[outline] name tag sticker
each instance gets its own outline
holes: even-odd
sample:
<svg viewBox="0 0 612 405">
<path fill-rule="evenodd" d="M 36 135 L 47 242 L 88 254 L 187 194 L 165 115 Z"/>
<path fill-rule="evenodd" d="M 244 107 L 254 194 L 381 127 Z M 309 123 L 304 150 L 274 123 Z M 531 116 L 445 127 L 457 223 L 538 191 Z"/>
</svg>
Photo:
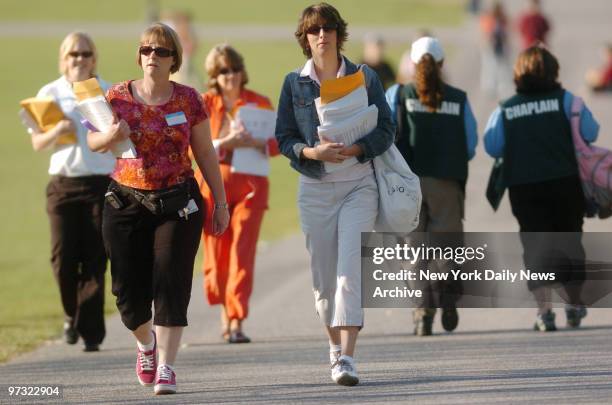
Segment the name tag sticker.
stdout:
<svg viewBox="0 0 612 405">
<path fill-rule="evenodd" d="M 182 112 L 178 112 L 166 115 L 165 118 L 168 126 L 173 126 L 183 124 L 187 122 L 186 116 L 185 116 L 184 112 L 180 111 Z"/>
</svg>

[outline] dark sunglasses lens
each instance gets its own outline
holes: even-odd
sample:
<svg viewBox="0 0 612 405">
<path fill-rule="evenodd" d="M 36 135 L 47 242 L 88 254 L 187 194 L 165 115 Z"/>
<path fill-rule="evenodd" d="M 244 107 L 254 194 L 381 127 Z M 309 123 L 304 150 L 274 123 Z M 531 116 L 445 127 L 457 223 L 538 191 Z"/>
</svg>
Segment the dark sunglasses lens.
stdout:
<svg viewBox="0 0 612 405">
<path fill-rule="evenodd" d="M 328 33 L 337 29 L 335 25 L 325 25 L 323 26 L 314 26 L 310 27 L 307 31 L 308 34 L 316 35 L 319 34 L 321 29 L 323 29 L 323 31 Z"/>
<path fill-rule="evenodd" d="M 86 51 L 82 52 L 69 52 L 69 56 L 74 57 L 72 58 L 77 58 L 80 56 L 84 58 L 88 58 L 93 56 L 93 52 L 89 51 Z"/>
<path fill-rule="evenodd" d="M 155 53 L 160 57 L 168 57 L 172 55 L 173 53 L 173 51 L 169 49 L 159 47 L 161 48 L 155 48 Z"/>
<path fill-rule="evenodd" d="M 336 26 L 334 25 L 326 25 L 322 27 L 325 32 L 330 32 L 336 30 Z"/>
<path fill-rule="evenodd" d="M 139 49 L 139 53 L 146 56 L 150 55 L 153 50 L 153 48 L 151 47 L 145 46 L 147 47 L 140 47 Z"/>
</svg>

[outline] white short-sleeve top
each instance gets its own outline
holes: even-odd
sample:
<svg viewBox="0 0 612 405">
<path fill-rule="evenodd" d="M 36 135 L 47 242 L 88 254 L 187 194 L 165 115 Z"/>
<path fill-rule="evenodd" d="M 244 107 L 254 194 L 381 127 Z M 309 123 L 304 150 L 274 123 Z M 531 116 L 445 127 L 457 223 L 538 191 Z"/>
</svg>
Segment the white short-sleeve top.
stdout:
<svg viewBox="0 0 612 405">
<path fill-rule="evenodd" d="M 111 152 L 101 153 L 91 151 L 87 143 L 87 129 L 81 124 L 82 116 L 76 109 L 76 99 L 70 82 L 64 76 L 42 87 L 36 97 L 52 97 L 62 110 L 65 116 L 72 120 L 77 130 L 77 143 L 72 145 L 65 145 L 55 146 L 51 157 L 48 171 L 50 175 L 59 175 L 69 177 L 74 177 L 94 175 L 108 175 L 113 171 L 116 160 Z M 100 85 L 105 92 L 110 85 L 106 82 L 98 78 Z"/>
</svg>

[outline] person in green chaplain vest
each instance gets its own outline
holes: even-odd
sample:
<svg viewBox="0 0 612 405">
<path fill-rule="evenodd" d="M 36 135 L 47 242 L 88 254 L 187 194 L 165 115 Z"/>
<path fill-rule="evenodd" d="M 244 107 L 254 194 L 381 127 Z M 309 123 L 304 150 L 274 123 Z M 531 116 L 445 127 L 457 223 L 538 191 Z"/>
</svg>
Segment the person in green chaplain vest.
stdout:
<svg viewBox="0 0 612 405">
<path fill-rule="evenodd" d="M 504 159 L 503 181 L 508 187 L 511 207 L 520 227 L 523 256 L 526 268 L 542 275 L 553 274 L 555 280 L 528 280 L 528 288 L 533 293 L 538 305 L 538 312 L 534 329 L 545 332 L 556 330 L 555 315 L 552 311 L 551 288 L 560 286 L 558 292 L 567 304 L 565 309 L 568 327 L 578 327 L 587 313 L 581 299 L 581 291 L 585 276 L 584 262 L 585 256 L 581 241 L 581 236 L 585 206 L 584 197 L 578 172 L 570 125 L 571 107 L 574 96 L 562 87 L 558 80 L 559 65 L 557 60 L 545 47 L 533 46 L 522 52 L 517 59 L 514 69 L 515 95 L 503 102 L 490 116 L 484 135 L 485 150 L 491 157 Z M 584 107 L 580 114 L 580 129 L 582 136 L 588 144 L 597 138 L 599 127 L 588 108 Z M 572 232 L 562 237 L 548 232 Z"/>
<path fill-rule="evenodd" d="M 426 232 L 430 234 L 445 235 L 445 244 L 462 244 L 465 191 L 465 185 L 468 174 L 468 162 L 474 155 L 477 142 L 477 125 L 465 92 L 443 82 L 441 70 L 444 60 L 443 48 L 437 38 L 423 37 L 412 43 L 411 58 L 416 67 L 413 83 L 390 88 L 386 94 L 398 126 L 397 146 L 412 169 L 420 178 L 423 198 L 419 225 L 415 232 Z M 411 288 L 422 290 L 422 299 L 415 302 L 414 318 L 416 335 L 423 336 L 432 334 L 433 319 L 438 307 L 442 308 L 442 326 L 447 331 L 452 331 L 457 327 L 459 319 L 456 304 L 462 293 L 461 282 L 416 280 L 409 282 Z M 457 264 L 446 261 L 437 260 L 426 263 L 421 262 L 417 268 L 427 268 L 440 272 L 448 272 L 451 268 L 457 268 Z M 422 234 L 413 234 L 410 242 L 414 245 L 420 245 Z"/>
</svg>

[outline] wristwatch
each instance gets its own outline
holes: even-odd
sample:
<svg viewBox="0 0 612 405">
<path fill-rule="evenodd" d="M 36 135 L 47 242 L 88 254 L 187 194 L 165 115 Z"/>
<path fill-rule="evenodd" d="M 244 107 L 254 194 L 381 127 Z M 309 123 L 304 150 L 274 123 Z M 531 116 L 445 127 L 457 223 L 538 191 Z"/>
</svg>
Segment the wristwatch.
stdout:
<svg viewBox="0 0 612 405">
<path fill-rule="evenodd" d="M 224 203 L 215 203 L 214 206 L 215 209 L 219 208 L 223 208 L 227 209 L 228 207 L 228 203 L 226 202 L 222 202 Z"/>
</svg>

